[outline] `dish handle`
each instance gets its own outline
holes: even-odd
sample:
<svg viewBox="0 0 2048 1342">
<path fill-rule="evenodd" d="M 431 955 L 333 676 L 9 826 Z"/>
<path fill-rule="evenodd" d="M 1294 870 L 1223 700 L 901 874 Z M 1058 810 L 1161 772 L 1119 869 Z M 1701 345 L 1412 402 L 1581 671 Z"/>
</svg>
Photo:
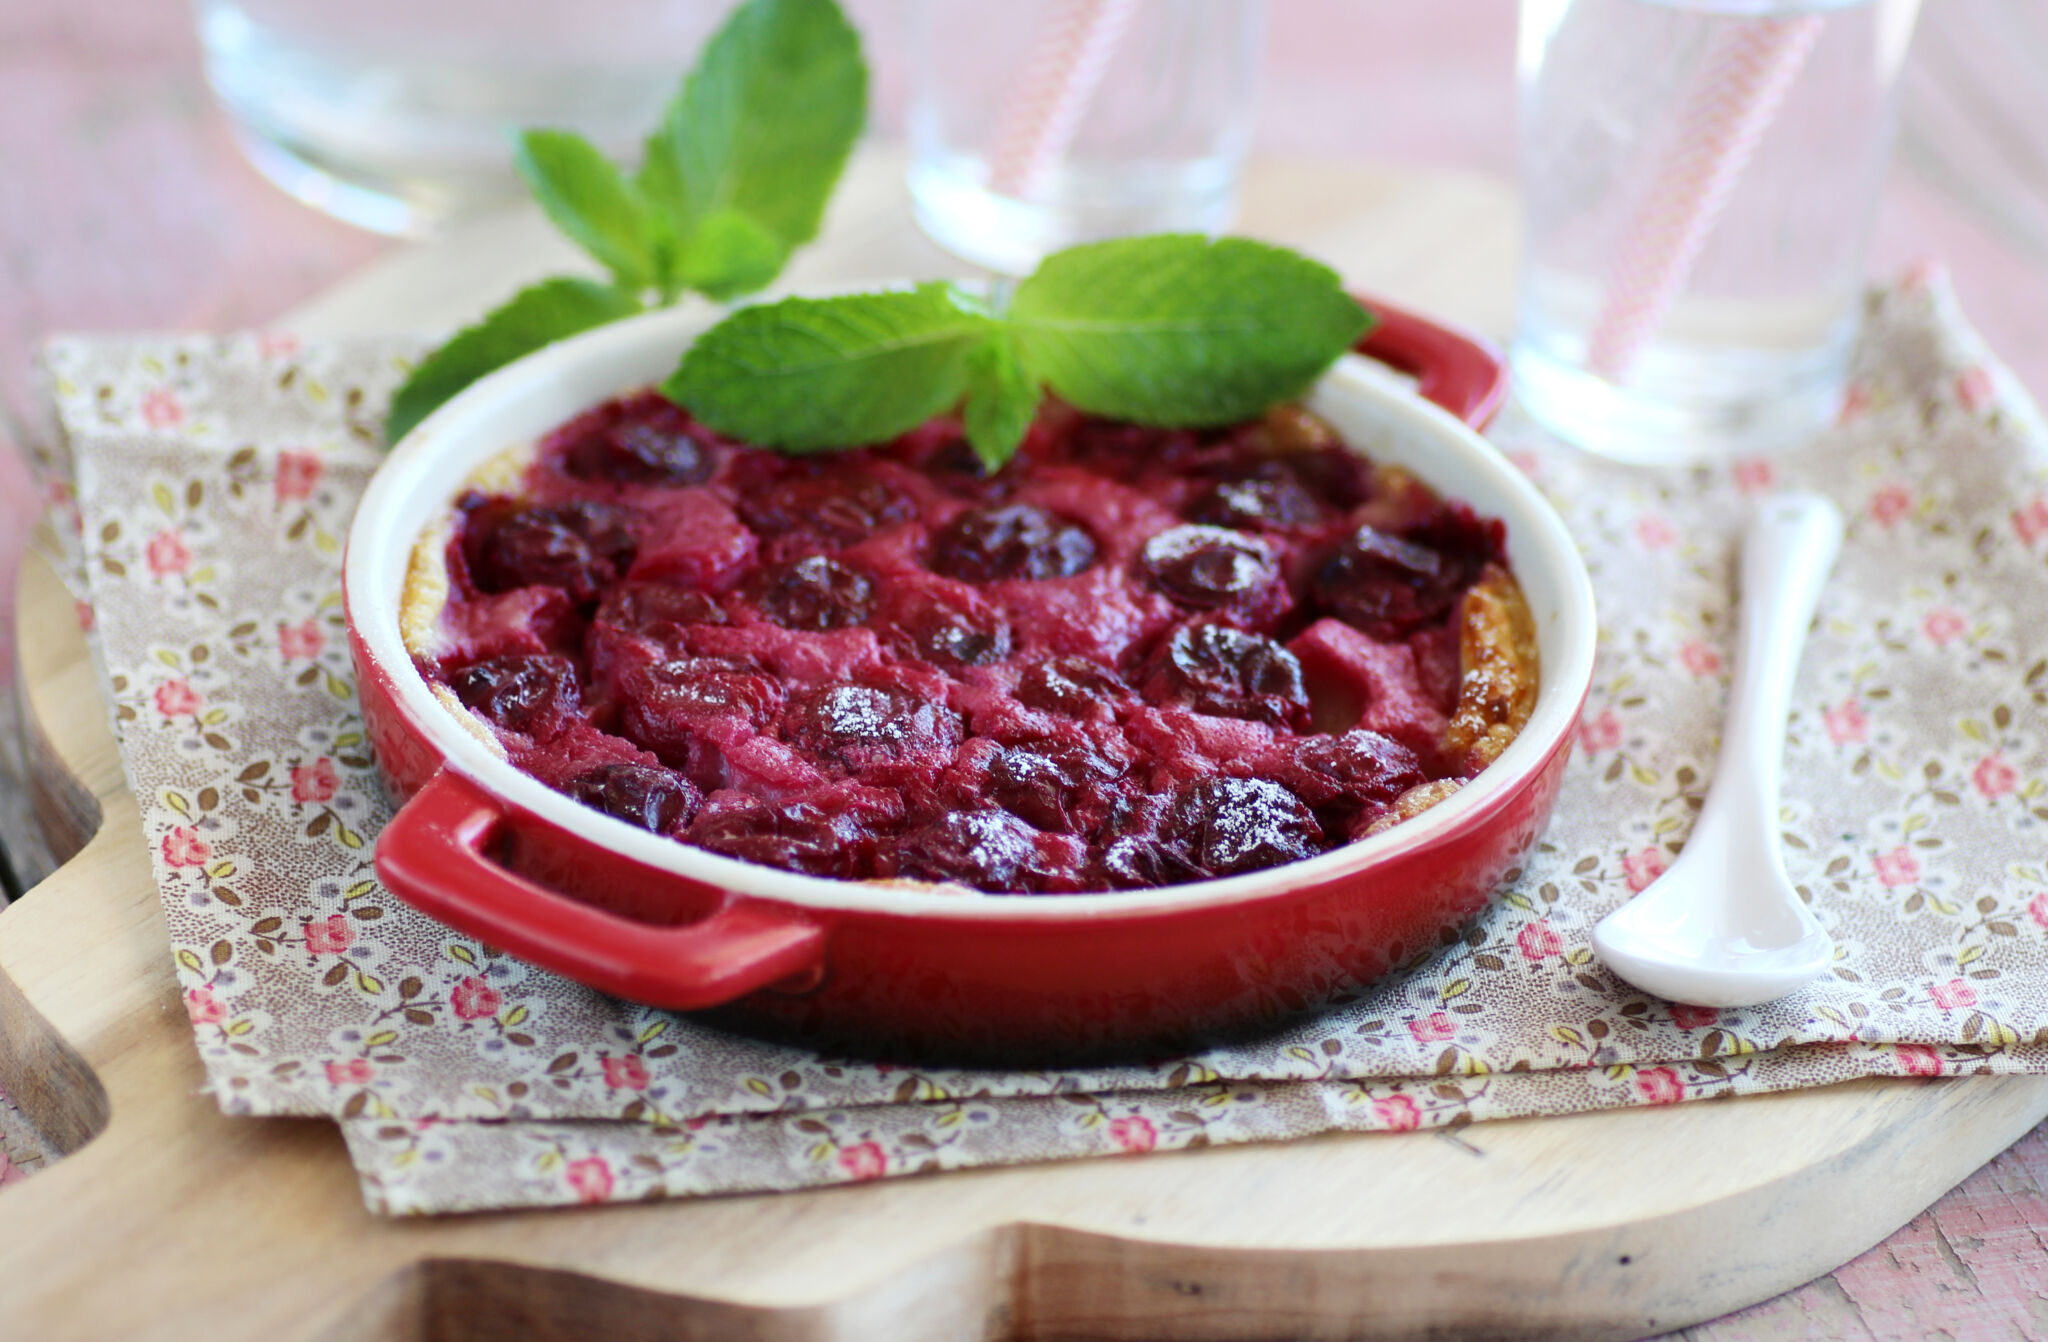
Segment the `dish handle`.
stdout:
<svg viewBox="0 0 2048 1342">
<path fill-rule="evenodd" d="M 1373 327 L 1355 347 L 1355 351 L 1417 379 L 1417 393 L 1477 429 L 1483 429 L 1497 411 L 1506 391 L 1506 367 L 1498 351 L 1482 338 L 1442 325 L 1370 296 L 1354 295 L 1377 318 Z"/>
<path fill-rule="evenodd" d="M 387 886 L 414 908 L 492 946 L 630 1001 L 677 1010 L 709 1008 L 822 968 L 825 930 L 783 909 L 730 893 L 709 916 L 687 924 L 665 926 L 627 918 L 568 896 L 507 868 L 488 856 L 495 839 L 520 822 L 520 815 L 459 773 L 445 767 L 400 807 L 379 838 L 374 865 Z M 546 841 L 583 847 L 603 856 L 603 848 L 549 825 Z"/>
</svg>

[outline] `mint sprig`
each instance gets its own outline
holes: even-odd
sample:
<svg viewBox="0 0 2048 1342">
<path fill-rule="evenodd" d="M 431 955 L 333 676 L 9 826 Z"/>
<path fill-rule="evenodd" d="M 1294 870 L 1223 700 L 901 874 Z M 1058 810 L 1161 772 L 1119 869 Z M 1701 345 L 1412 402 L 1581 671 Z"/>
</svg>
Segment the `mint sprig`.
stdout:
<svg viewBox="0 0 2048 1342">
<path fill-rule="evenodd" d="M 441 403 L 482 375 L 559 339 L 694 291 L 723 303 L 765 287 L 779 274 L 795 249 L 811 240 L 865 120 L 867 74 L 857 35 L 833 0 L 744 0 L 709 41 L 649 139 L 639 168 L 629 175 L 580 135 L 559 129 L 529 129 L 520 135 L 514 164 L 550 221 L 603 267 L 610 282 L 555 278 L 527 288 L 423 360 L 397 394 L 385 429 L 394 443 Z"/>
<path fill-rule="evenodd" d="M 1016 454 L 1046 389 L 1089 413 L 1163 427 L 1210 427 L 1254 417 L 1272 405 L 1300 395 L 1370 328 L 1372 320 L 1328 267 L 1280 247 L 1241 238 L 1159 235 L 1085 244 L 1048 257 L 998 309 L 945 282 L 904 291 L 789 300 L 739 310 L 697 339 L 662 390 L 718 432 L 794 452 L 850 448 L 884 441 L 963 401 L 963 430 L 976 455 L 993 471 Z"/>
</svg>

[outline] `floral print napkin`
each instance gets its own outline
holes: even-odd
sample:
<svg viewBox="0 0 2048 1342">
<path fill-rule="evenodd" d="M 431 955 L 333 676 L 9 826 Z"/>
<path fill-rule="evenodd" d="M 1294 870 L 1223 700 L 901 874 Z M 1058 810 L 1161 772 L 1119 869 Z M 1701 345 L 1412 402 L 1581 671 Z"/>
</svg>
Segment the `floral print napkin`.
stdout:
<svg viewBox="0 0 2048 1342">
<path fill-rule="evenodd" d="M 386 895 L 369 860 L 387 809 L 362 732 L 340 605 L 340 547 L 355 501 L 378 460 L 378 418 L 416 343 L 360 340 L 301 345 L 285 336 L 67 338 L 43 358 L 65 543 L 164 902 L 184 1000 L 216 1099 L 230 1113 L 338 1118 L 373 1209 L 411 1213 L 796 1187 L 928 1170 L 1572 1111 L 1804 1087 L 1864 1076 L 2048 1070 L 2048 744 L 2048 630 L 2048 431 L 1967 329 L 1939 277 L 1919 275 L 1871 298 L 1852 394 L 1839 426 L 1799 453 L 1661 473 L 1595 463 L 1559 447 L 1511 412 L 1492 435 L 1553 499 L 1585 551 L 1601 606 L 1601 653 L 1576 756 L 1549 831 L 1501 900 L 1454 945 L 1263 1040 L 1145 1064 L 1038 1072 L 906 1068 L 760 1042 L 604 997 L 457 936 Z M 1734 541 L 1756 498 L 1782 487 L 1829 493 L 1852 520 L 1805 659 L 1788 737 L 1783 826 L 1791 873 L 1841 948 L 1831 976 L 1769 1007 L 1719 1012 L 1650 1000 L 1605 974 L 1587 943 L 1591 924 L 1658 874 L 1682 844 L 1711 773 L 1726 682 Z"/>
</svg>

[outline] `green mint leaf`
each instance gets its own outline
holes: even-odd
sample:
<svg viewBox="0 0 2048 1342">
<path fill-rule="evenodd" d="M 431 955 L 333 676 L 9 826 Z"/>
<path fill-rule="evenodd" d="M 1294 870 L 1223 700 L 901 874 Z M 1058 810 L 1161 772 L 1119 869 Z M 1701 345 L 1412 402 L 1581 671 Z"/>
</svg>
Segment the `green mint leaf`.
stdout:
<svg viewBox="0 0 2048 1342">
<path fill-rule="evenodd" d="M 557 227 L 604 265 L 622 287 L 637 290 L 657 283 L 660 267 L 653 221 L 637 190 L 595 146 L 573 132 L 541 129 L 522 131 L 514 163 L 543 209 Z"/>
<path fill-rule="evenodd" d="M 396 443 L 436 408 L 480 377 L 551 343 L 641 310 L 634 296 L 602 284 L 583 279 L 555 278 L 524 288 L 474 326 L 465 328 L 418 364 L 393 398 L 385 429 L 387 442 Z"/>
<path fill-rule="evenodd" d="M 661 391 L 717 431 L 760 445 L 806 452 L 886 441 L 955 406 L 968 387 L 970 357 L 995 329 L 995 322 L 943 283 L 928 283 L 913 290 L 818 299 L 795 298 L 738 310 L 696 340 Z"/>
<path fill-rule="evenodd" d="M 704 217 L 681 258 L 678 275 L 685 285 L 720 303 L 760 289 L 771 282 L 786 262 L 790 249 L 748 216 L 732 210 L 717 210 Z"/>
<path fill-rule="evenodd" d="M 1041 396 L 1039 384 L 1027 373 L 1010 340 L 999 335 L 977 346 L 969 355 L 966 399 L 963 415 L 963 428 L 970 447 L 987 470 L 996 472 L 1014 456 L 1035 418 Z"/>
<path fill-rule="evenodd" d="M 1276 403 L 1299 395 L 1370 327 L 1371 318 L 1342 288 L 1335 271 L 1277 246 L 1239 238 L 1210 239 L 1197 235 L 1155 235 L 1082 245 L 1054 254 L 1017 287 L 1006 314 L 1026 370 L 1064 399 L 1090 413 L 1148 424 L 1199 428 L 1252 418 Z"/>
<path fill-rule="evenodd" d="M 745 0 L 711 39 L 652 139 L 637 182 L 644 196 L 665 218 L 656 228 L 670 237 L 680 256 L 690 256 L 697 233 L 720 211 L 731 211 L 746 217 L 782 244 L 785 254 L 816 236 L 825 206 L 864 123 L 867 77 L 857 35 L 833 0 Z M 725 254 L 715 248 L 687 268 L 704 276 L 707 256 Z M 726 291 L 740 291 L 733 276 L 713 281 Z M 759 275 L 751 253 L 744 277 Z"/>
</svg>

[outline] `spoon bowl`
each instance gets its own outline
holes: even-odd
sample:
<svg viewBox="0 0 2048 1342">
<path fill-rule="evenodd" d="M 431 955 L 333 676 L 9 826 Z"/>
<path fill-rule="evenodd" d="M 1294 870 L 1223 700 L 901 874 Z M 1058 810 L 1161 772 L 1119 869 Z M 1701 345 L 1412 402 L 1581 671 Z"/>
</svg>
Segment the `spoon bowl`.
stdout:
<svg viewBox="0 0 2048 1342">
<path fill-rule="evenodd" d="M 1831 503 L 1817 496 L 1789 494 L 1764 504 L 1744 537 L 1740 581 L 1742 608 L 1728 718 L 1710 792 L 1685 847 L 1671 867 L 1628 903 L 1602 919 L 1593 932 L 1594 950 L 1612 971 L 1640 989 L 1670 1000 L 1712 1007 L 1753 1006 L 1791 993 L 1832 964 L 1834 944 L 1790 883 L 1783 860 L 1778 821 L 1783 732 L 1802 644 L 1842 538 L 1842 517 Z"/>
</svg>

